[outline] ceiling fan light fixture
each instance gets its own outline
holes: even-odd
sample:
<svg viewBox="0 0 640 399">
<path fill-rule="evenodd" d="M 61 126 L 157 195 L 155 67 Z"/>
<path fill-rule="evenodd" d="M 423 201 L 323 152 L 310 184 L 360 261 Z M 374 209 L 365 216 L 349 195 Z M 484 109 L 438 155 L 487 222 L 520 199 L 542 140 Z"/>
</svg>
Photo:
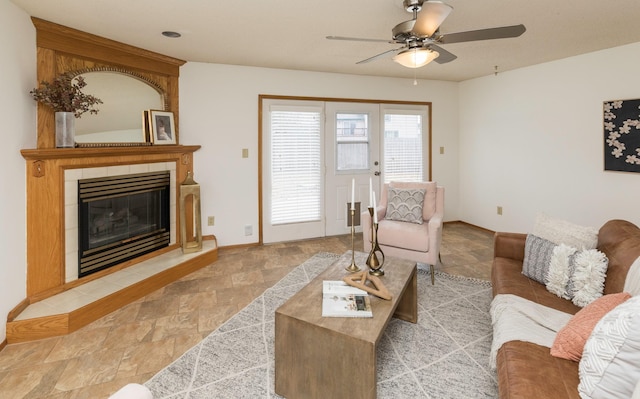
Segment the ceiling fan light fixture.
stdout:
<svg viewBox="0 0 640 399">
<path fill-rule="evenodd" d="M 429 49 L 423 48 L 413 48 L 402 51 L 393 57 L 393 62 L 394 61 L 408 68 L 418 68 L 426 65 L 438 57 L 439 53 L 435 51 Z"/>
</svg>

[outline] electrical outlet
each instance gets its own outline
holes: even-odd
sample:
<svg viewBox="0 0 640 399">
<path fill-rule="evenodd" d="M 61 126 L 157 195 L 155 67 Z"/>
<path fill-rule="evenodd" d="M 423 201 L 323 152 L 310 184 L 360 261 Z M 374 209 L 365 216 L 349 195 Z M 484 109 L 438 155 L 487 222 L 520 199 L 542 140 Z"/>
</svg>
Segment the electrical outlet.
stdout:
<svg viewBox="0 0 640 399">
<path fill-rule="evenodd" d="M 214 226 L 215 222 L 215 217 L 213 216 L 208 216 L 208 226 Z"/>
<path fill-rule="evenodd" d="M 502 206 L 497 206 L 497 213 L 498 215 L 502 215 L 503 214 L 503 210 Z"/>
<path fill-rule="evenodd" d="M 245 236 L 251 236 L 253 234 L 253 230 L 252 225 L 245 225 Z"/>
</svg>

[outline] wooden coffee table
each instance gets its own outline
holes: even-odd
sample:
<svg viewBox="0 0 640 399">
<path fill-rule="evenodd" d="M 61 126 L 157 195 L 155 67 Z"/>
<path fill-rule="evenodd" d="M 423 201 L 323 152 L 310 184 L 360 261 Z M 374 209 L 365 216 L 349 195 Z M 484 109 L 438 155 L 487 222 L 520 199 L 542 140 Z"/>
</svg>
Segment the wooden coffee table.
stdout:
<svg viewBox="0 0 640 399">
<path fill-rule="evenodd" d="M 377 391 L 376 364 L 376 347 L 386 326 L 392 317 L 417 323 L 417 283 L 415 262 L 391 258 L 387 258 L 384 265 L 385 275 L 380 278 L 393 297 L 390 302 L 371 295 L 373 318 L 336 318 L 322 317 L 322 280 L 340 280 L 349 274 L 344 268 L 351 263 L 351 251 L 348 252 L 277 309 L 275 315 L 275 392 L 288 399 L 303 398 L 376 398 Z M 366 270 L 365 262 L 357 259 L 365 259 L 364 254 L 356 253 L 356 263 L 361 269 Z"/>
</svg>

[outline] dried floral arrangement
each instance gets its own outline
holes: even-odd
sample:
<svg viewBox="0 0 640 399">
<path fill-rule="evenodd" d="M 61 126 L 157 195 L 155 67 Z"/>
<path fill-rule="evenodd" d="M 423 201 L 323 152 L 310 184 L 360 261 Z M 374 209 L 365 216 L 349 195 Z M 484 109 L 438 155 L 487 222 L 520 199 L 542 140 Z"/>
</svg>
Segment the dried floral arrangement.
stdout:
<svg viewBox="0 0 640 399">
<path fill-rule="evenodd" d="M 83 93 L 82 90 L 87 84 L 82 76 L 75 77 L 70 73 L 65 73 L 55 78 L 53 82 L 42 81 L 40 88 L 31 90 L 30 93 L 34 99 L 50 107 L 56 112 L 73 112 L 76 118 L 80 118 L 83 113 L 97 114 L 99 110 L 95 106 L 103 103 L 100 99 L 94 96 Z"/>
</svg>

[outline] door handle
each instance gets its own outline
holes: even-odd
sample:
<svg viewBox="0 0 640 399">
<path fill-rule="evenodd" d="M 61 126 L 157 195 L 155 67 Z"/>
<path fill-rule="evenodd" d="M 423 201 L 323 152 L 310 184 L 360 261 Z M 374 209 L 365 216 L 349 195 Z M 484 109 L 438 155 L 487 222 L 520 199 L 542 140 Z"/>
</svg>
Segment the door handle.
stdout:
<svg viewBox="0 0 640 399">
<path fill-rule="evenodd" d="M 376 176 L 380 176 L 381 173 L 379 171 L 375 171 L 374 174 Z"/>
</svg>

